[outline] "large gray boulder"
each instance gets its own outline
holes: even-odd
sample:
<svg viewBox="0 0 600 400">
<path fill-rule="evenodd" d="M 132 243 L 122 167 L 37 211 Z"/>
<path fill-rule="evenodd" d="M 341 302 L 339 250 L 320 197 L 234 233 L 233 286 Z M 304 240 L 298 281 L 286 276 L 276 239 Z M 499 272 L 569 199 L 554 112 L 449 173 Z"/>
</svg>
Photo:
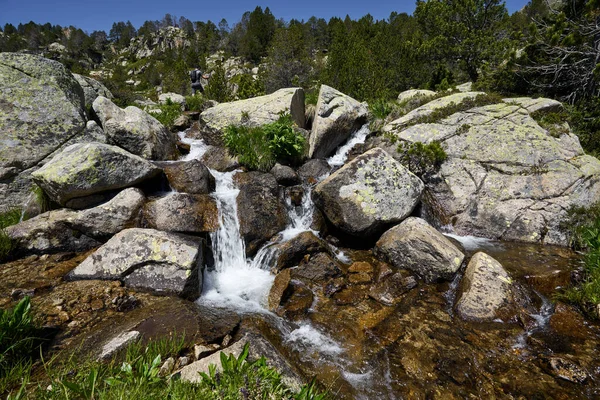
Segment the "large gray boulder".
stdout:
<svg viewBox="0 0 600 400">
<path fill-rule="evenodd" d="M 406 269 L 414 272 L 427 282 L 434 282 L 440 280 L 451 280 L 460 267 L 465 255 L 443 235 L 421 218 L 409 217 L 400 224 L 390 229 L 384 233 L 376 244 L 375 252 L 398 269 Z"/>
<path fill-rule="evenodd" d="M 240 191 L 237 197 L 238 218 L 240 223 L 240 233 L 245 243 L 247 255 L 252 255 L 268 240 L 287 226 L 288 220 L 285 205 L 276 180 L 272 174 L 255 172 L 239 173 L 235 175 L 234 180 Z"/>
<path fill-rule="evenodd" d="M 213 232 L 217 230 L 219 225 L 218 210 L 215 199 L 208 195 L 180 193 L 171 193 L 163 197 L 151 199 L 144 207 L 144 216 L 148 227 L 163 231 L 167 231 L 187 233 L 200 233 Z"/>
<path fill-rule="evenodd" d="M 309 158 L 324 158 L 328 156 L 341 144 L 345 141 L 367 121 L 368 113 L 368 109 L 365 105 L 350 97 L 326 85 L 322 85 L 320 89 L 318 100 L 316 107 L 316 112 L 309 141 Z"/>
<path fill-rule="evenodd" d="M 7 228 L 6 232 L 16 244 L 15 253 L 20 255 L 33 254 L 44 254 L 56 252 L 79 251 L 84 251 L 98 246 L 115 234 L 125 229 L 139 226 L 140 218 L 140 211 L 146 199 L 140 189 L 130 188 L 122 191 L 116 196 L 106 203 L 93 208 L 81 211 L 75 211 L 64 209 L 47 212 L 13 226 Z"/>
<path fill-rule="evenodd" d="M 132 153 L 148 159 L 157 160 L 167 160 L 176 158 L 177 154 L 176 144 L 177 140 L 176 135 L 172 133 L 157 120 L 149 114 L 137 107 L 131 106 L 121 109 L 105 97 L 99 96 L 92 104 L 93 109 L 99 120 L 110 142 Z"/>
<path fill-rule="evenodd" d="M 66 205 L 72 199 L 112 190 L 133 186 L 143 181 L 159 174 L 161 170 L 148 161 L 142 158 L 129 153 L 122 149 L 114 146 L 98 143 L 90 143 L 86 144 L 76 144 L 68 147 L 58 154 L 49 162 L 32 174 L 34 180 L 52 200 L 62 205 Z"/>
<path fill-rule="evenodd" d="M 513 301 L 512 279 L 499 262 L 483 252 L 478 252 L 471 259 L 468 265 L 460 287 L 461 294 L 456 305 L 456 309 L 460 317 L 466 320 L 479 321 L 489 321 L 498 318 L 503 308 L 509 307 Z"/>
<path fill-rule="evenodd" d="M 426 201 L 441 224 L 451 224 L 458 234 L 479 236 L 497 239 L 567 245 L 569 240 L 559 226 L 568 209 L 573 206 L 589 206 L 600 199 L 600 161 L 584 153 L 577 137 L 568 132 L 556 137 L 542 127 L 530 116 L 529 107 L 543 112 L 545 106 L 554 107 L 555 103 L 541 99 L 518 99 L 514 104 L 510 101 L 476 108 L 455 114 L 434 123 L 414 125 L 406 129 L 393 129 L 388 132 L 400 140 L 411 143 L 439 141 L 448 156 L 436 177 L 427 183 L 431 197 Z"/>
<path fill-rule="evenodd" d="M 404 128 L 421 118 L 429 116 L 435 111 L 449 106 L 453 104 L 457 105 L 469 100 L 475 99 L 479 95 L 486 94 L 482 92 L 460 92 L 433 100 L 411 111 L 405 115 L 387 124 L 383 129 L 384 132 L 390 132 Z"/>
<path fill-rule="evenodd" d="M 420 101 L 424 101 L 427 98 L 435 96 L 436 92 L 430 90 L 420 89 L 410 89 L 400 93 L 397 98 L 397 102 L 407 104 L 412 103 L 416 103 Z"/>
<path fill-rule="evenodd" d="M 68 276 L 72 279 L 98 279 L 121 280 L 128 286 L 166 293 L 176 294 L 182 297 L 194 300 L 199 297 L 202 282 L 201 269 L 204 262 L 203 247 L 203 239 L 194 237 L 148 229 L 132 228 L 123 231 L 116 235 L 76 267 Z"/>
<path fill-rule="evenodd" d="M 356 158 L 317 185 L 313 193 L 313 199 L 316 205 L 333 225 L 350 235 L 365 237 L 377 234 L 389 226 L 400 222 L 409 216 L 419 201 L 424 185 L 421 180 L 383 150 L 379 148 L 375 148 Z"/>
<path fill-rule="evenodd" d="M 208 109 L 201 113 L 200 118 L 208 128 L 218 131 L 222 131 L 229 125 L 259 126 L 277 121 L 281 113 L 289 113 L 292 117 L 293 121 L 301 128 L 305 127 L 304 116 L 305 111 L 304 100 L 304 92 L 302 88 L 285 88 L 268 95 L 226 103 L 222 103 Z"/>
<path fill-rule="evenodd" d="M 95 99 L 99 96 L 105 97 L 109 99 L 113 99 L 113 95 L 103 84 L 92 78 L 73 73 L 73 76 L 81 86 L 83 90 L 84 94 L 84 101 L 86 107 L 91 107 Z"/>
<path fill-rule="evenodd" d="M 66 143 L 83 134 L 86 126 L 83 89 L 61 63 L 36 56 L 19 53 L 0 53 L 0 208 L 22 206 L 29 195 L 32 185 L 30 174 L 53 153 Z"/>
</svg>

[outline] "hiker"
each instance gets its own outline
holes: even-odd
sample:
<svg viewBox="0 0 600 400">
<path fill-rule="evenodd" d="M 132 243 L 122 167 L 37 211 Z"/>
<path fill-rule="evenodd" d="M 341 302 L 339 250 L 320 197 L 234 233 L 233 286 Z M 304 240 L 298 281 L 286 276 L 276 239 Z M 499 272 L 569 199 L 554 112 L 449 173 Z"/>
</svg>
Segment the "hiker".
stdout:
<svg viewBox="0 0 600 400">
<path fill-rule="evenodd" d="M 201 79 L 208 79 L 210 75 L 206 74 L 203 74 L 201 70 L 199 68 L 195 68 L 194 70 L 190 72 L 190 76 L 192 84 L 191 85 L 192 91 L 192 95 L 196 95 L 196 91 L 200 91 L 202 94 L 204 90 L 201 81 Z"/>
</svg>

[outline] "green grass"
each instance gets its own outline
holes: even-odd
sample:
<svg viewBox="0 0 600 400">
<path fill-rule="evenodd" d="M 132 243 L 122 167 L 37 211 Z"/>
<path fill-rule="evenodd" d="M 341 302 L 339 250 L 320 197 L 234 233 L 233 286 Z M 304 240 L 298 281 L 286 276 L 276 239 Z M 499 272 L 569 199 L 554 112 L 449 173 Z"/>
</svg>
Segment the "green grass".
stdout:
<svg viewBox="0 0 600 400">
<path fill-rule="evenodd" d="M 385 99 L 379 99 L 369 103 L 369 109 L 371 114 L 375 119 L 379 119 L 383 120 L 392 112 L 394 107 L 394 103 L 389 101 Z"/>
<path fill-rule="evenodd" d="M 14 248 L 14 244 L 13 240 L 9 237 L 5 231 L 5 228 L 19 223 L 21 218 L 22 210 L 17 208 L 16 208 L 0 213 L 0 261 L 5 260 L 10 254 Z"/>
<path fill-rule="evenodd" d="M 30 297 L 24 297 L 13 309 L 0 310 L 0 394 L 21 383 L 21 380 L 30 374 L 33 359 L 40 353 L 41 339 L 41 329 L 34 324 L 31 310 Z"/>
<path fill-rule="evenodd" d="M 230 154 L 239 157 L 239 162 L 250 169 L 264 171 L 269 171 L 277 161 L 285 162 L 298 160 L 304 152 L 306 141 L 303 136 L 295 131 L 293 122 L 289 114 L 284 114 L 276 122 L 264 125 L 260 127 L 230 126 L 225 129 L 224 142 Z"/>
<path fill-rule="evenodd" d="M 570 236 L 570 243 L 573 248 L 584 252 L 584 279 L 578 285 L 571 287 L 556 295 L 556 299 L 571 303 L 579 307 L 585 314 L 596 319 L 600 318 L 598 313 L 597 306 L 600 302 L 600 203 L 598 203 L 588 208 L 574 207 L 569 210 L 565 219 L 561 224 L 561 228 Z"/>
<path fill-rule="evenodd" d="M 162 111 L 159 113 L 150 114 L 170 130 L 173 126 L 174 122 L 182 113 L 181 106 L 170 101 L 170 99 L 167 99 L 167 103 L 157 106 Z"/>
<path fill-rule="evenodd" d="M 187 110 L 192 111 L 196 111 L 200 112 L 203 111 L 203 107 L 206 100 L 202 94 L 200 93 L 195 94 L 197 95 L 191 96 L 187 96 L 185 97 Z"/>
<path fill-rule="evenodd" d="M 327 394 L 320 392 L 314 382 L 303 386 L 297 394 L 285 385 L 279 372 L 268 366 L 264 357 L 254 361 L 248 361 L 249 345 L 245 346 L 242 352 L 238 357 L 221 353 L 220 360 L 222 369 L 219 373 L 215 365 L 211 365 L 206 373 L 201 373 L 199 384 L 185 382 L 176 377 L 161 376 L 159 372 L 164 360 L 170 357 L 177 357 L 185 349 L 183 336 L 174 336 L 142 345 L 140 341 L 129 346 L 122 357 L 118 356 L 107 363 L 80 359 L 73 356 L 62 362 L 55 358 L 43 364 L 47 379 L 29 383 L 28 396 L 39 399 L 116 399 L 199 399 L 204 400 L 223 399 L 277 399 L 322 400 L 326 399 Z M 22 387 L 14 389 L 11 399 L 24 398 L 17 396 Z M 31 377 L 26 375 L 23 382 L 29 382 Z"/>
</svg>

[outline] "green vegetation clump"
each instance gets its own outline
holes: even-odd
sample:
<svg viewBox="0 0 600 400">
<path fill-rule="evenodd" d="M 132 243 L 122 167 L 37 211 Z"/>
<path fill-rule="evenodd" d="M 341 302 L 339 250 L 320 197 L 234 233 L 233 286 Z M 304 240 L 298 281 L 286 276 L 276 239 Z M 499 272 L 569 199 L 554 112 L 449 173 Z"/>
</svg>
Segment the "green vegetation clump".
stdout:
<svg viewBox="0 0 600 400">
<path fill-rule="evenodd" d="M 477 107 L 481 107 L 494 104 L 503 103 L 503 99 L 502 96 L 495 94 L 480 94 L 473 98 L 467 98 L 458 104 L 453 102 L 446 106 L 435 110 L 429 114 L 415 119 L 410 122 L 409 126 L 428 123 L 436 123 L 456 113 L 466 111 Z"/>
<path fill-rule="evenodd" d="M 197 384 L 183 381 L 176 375 L 169 378 L 170 371 L 161 372 L 161 367 L 167 358 L 172 357 L 176 359 L 185 352 L 185 337 L 174 335 L 144 345 L 139 341 L 132 344 L 108 363 L 90 360 L 80 360 L 73 357 L 61 362 L 57 356 L 44 363 L 43 368 L 46 376 L 33 384 L 30 394 L 39 399 L 129 399 L 135 398 L 146 399 L 199 399 L 204 400 L 223 399 L 279 399 L 324 400 L 326 395 L 316 389 L 314 382 L 303 386 L 297 394 L 284 384 L 280 373 L 267 365 L 264 357 L 254 361 L 248 361 L 249 345 L 245 345 L 244 349 L 238 357 L 221 353 L 220 358 L 221 370 L 217 371 L 216 365 L 210 365 L 208 373 L 200 373 L 200 380 Z M 11 395 L 10 399 L 18 399 L 25 398 L 25 387 L 32 378 L 31 369 L 27 369 L 23 377 L 24 383 L 18 391 Z"/>
<path fill-rule="evenodd" d="M 185 97 L 186 103 L 186 109 L 189 111 L 193 111 L 202 112 L 204 109 L 204 105 L 206 102 L 206 100 L 202 94 L 198 94 L 191 96 L 187 96 Z"/>
<path fill-rule="evenodd" d="M 561 223 L 561 228 L 570 236 L 570 244 L 574 249 L 584 251 L 584 276 L 582 281 L 578 285 L 568 288 L 556 296 L 557 299 L 569 302 L 579 307 L 589 316 L 595 318 L 600 318 L 597 307 L 600 302 L 600 203 L 597 203 L 588 208 L 580 207 L 574 207 L 569 210 L 566 217 Z"/>
<path fill-rule="evenodd" d="M 439 141 L 434 141 L 428 144 L 424 144 L 421 142 L 416 142 L 412 143 L 402 142 L 398 145 L 397 151 L 401 154 L 401 162 L 412 172 L 423 179 L 437 172 L 441 166 L 442 163 L 447 159 L 447 155 Z"/>
<path fill-rule="evenodd" d="M 369 103 L 369 110 L 371 114 L 375 119 L 379 119 L 383 120 L 388 117 L 389 114 L 393 111 L 394 107 L 394 103 L 389 101 L 385 99 L 379 99 Z"/>
<path fill-rule="evenodd" d="M 252 75 L 248 74 L 241 74 L 236 76 L 231 79 L 232 83 L 238 86 L 236 97 L 239 99 L 246 99 L 255 97 L 260 96 L 265 94 L 264 86 L 260 79 L 254 79 Z"/>
<path fill-rule="evenodd" d="M 4 260 L 9 256 L 12 251 L 14 247 L 14 242 L 8 235 L 5 231 L 5 228 L 19 223 L 22 214 L 22 210 L 15 208 L 2 213 L 0 213 L 0 261 Z"/>
<path fill-rule="evenodd" d="M 270 170 L 277 161 L 286 162 L 293 162 L 298 160 L 304 152 L 306 141 L 303 135 L 294 130 L 294 124 L 289 114 L 283 114 L 276 122 L 253 128 L 244 126 L 227 126 L 224 136 L 224 142 L 231 155 L 238 156 L 241 164 L 251 169 L 266 171 Z"/>
<path fill-rule="evenodd" d="M 150 114 L 170 130 L 173 126 L 175 120 L 182 114 L 181 107 L 179 104 L 174 103 L 168 98 L 166 103 L 158 106 L 160 112 Z"/>
<path fill-rule="evenodd" d="M 30 297 L 25 297 L 12 309 L 0 310 L 0 393 L 3 393 L 17 384 L 24 376 L 29 374 L 33 360 L 39 354 L 42 341 L 41 338 L 41 329 L 34 324 L 31 310 Z"/>
<path fill-rule="evenodd" d="M 547 130 L 550 135 L 556 138 L 558 138 L 563 134 L 569 133 L 569 126 L 564 124 L 566 123 L 568 124 L 569 117 L 568 112 L 565 111 L 548 113 L 541 111 L 531 113 L 531 117 L 536 120 L 541 127 Z"/>
</svg>

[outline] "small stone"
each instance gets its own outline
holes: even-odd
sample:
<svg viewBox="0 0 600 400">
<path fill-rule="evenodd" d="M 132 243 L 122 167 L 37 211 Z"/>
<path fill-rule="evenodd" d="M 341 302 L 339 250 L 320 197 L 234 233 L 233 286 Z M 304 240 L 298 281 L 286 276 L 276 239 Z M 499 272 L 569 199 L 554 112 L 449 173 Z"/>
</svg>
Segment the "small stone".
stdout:
<svg viewBox="0 0 600 400">
<path fill-rule="evenodd" d="M 68 322 L 70 319 L 70 317 L 68 313 L 64 311 L 60 311 L 62 312 L 59 312 L 58 316 L 61 322 L 64 323 Z"/>
<path fill-rule="evenodd" d="M 99 358 L 101 360 L 105 360 L 111 357 L 111 356 L 131 343 L 139 339 L 142 334 L 138 331 L 129 331 L 121 334 L 114 338 L 104 345 Z"/>
<path fill-rule="evenodd" d="M 96 299 L 91 302 L 91 309 L 94 311 L 100 310 L 104 308 L 104 304 L 102 300 L 100 299 Z"/>
<path fill-rule="evenodd" d="M 351 273 L 362 273 L 360 272 L 368 273 L 372 273 L 374 269 L 373 270 L 373 266 L 370 263 L 366 262 L 355 262 L 350 266 L 348 271 Z"/>
<path fill-rule="evenodd" d="M 222 343 L 222 347 L 227 347 L 231 343 L 232 339 L 231 335 L 228 334 L 223 338 Z"/>
<path fill-rule="evenodd" d="M 358 273 L 354 273 L 349 275 L 348 279 L 351 284 L 359 284 L 370 283 L 372 280 L 372 275 L 368 273 L 362 272 Z"/>
<path fill-rule="evenodd" d="M 64 303 L 64 299 L 55 299 L 52 304 L 57 307 L 62 306 Z"/>
<path fill-rule="evenodd" d="M 172 356 L 164 362 L 159 371 L 159 375 L 160 377 L 164 377 L 168 375 L 173 371 L 175 364 L 175 360 Z"/>
<path fill-rule="evenodd" d="M 177 362 L 178 368 L 181 368 L 189 364 L 190 360 L 189 357 L 185 356 L 181 357 L 180 357 Z"/>
<path fill-rule="evenodd" d="M 220 346 L 216 344 L 211 344 L 207 345 L 195 345 L 194 348 L 194 356 L 196 360 L 198 360 L 207 356 L 218 350 Z"/>
</svg>

